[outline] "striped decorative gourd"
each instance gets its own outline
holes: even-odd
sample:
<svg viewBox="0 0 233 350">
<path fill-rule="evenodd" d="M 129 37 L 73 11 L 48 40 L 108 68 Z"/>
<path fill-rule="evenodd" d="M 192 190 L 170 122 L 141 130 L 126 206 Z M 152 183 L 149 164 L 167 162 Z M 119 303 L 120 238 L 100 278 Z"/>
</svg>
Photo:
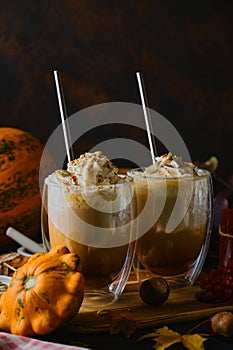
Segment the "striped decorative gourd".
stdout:
<svg viewBox="0 0 233 350">
<path fill-rule="evenodd" d="M 10 226 L 12 226 L 25 234 L 35 240 L 40 240 L 40 217 L 41 197 L 39 187 L 39 169 L 41 157 L 44 147 L 40 141 L 25 131 L 9 127 L 0 127 L 0 241 L 0 252 L 5 252 L 9 249 L 13 242 L 5 234 L 6 229 Z"/>
</svg>

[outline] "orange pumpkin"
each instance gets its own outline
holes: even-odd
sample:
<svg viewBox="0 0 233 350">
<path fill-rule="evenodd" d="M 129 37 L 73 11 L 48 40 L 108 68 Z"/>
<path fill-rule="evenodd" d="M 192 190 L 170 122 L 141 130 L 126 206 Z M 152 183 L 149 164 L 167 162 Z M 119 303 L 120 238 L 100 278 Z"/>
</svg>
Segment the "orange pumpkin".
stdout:
<svg viewBox="0 0 233 350">
<path fill-rule="evenodd" d="M 41 197 L 39 187 L 39 169 L 41 157 L 44 147 L 40 141 L 25 131 L 9 127 L 0 127 L 0 238 L 1 242 L 0 247 L 0 253 L 8 252 L 14 242 L 4 234 L 8 226 L 12 226 L 37 241 L 41 240 L 40 235 L 40 217 Z"/>
<path fill-rule="evenodd" d="M 79 272 L 80 264 L 80 260 L 78 255 L 69 251 L 67 247 L 63 246 L 56 246 L 47 253 L 37 253 L 30 257 L 26 264 L 16 270 L 6 291 L 0 298 L 0 329 L 4 331 L 26 336 L 41 335 L 50 333 L 62 326 L 78 312 L 83 300 L 84 292 L 84 276 Z"/>
</svg>

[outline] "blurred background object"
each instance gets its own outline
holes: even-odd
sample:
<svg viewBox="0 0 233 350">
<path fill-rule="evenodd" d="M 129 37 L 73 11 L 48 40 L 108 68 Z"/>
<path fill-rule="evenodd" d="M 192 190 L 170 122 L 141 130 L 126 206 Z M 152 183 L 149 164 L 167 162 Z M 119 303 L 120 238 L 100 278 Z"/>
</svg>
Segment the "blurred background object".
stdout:
<svg viewBox="0 0 233 350">
<path fill-rule="evenodd" d="M 69 115 L 92 105 L 108 102 L 127 102 L 141 104 L 135 76 L 135 71 L 142 71 L 145 80 L 150 108 L 154 109 L 170 121 L 180 133 L 188 148 L 192 159 L 204 162 L 214 154 L 219 162 L 217 172 L 219 177 L 232 186 L 233 166 L 232 158 L 233 134 L 233 71 L 232 67 L 233 47 L 232 41 L 233 27 L 232 15 L 233 3 L 227 0 L 198 2 L 150 0 L 138 1 L 128 0 L 111 2 L 107 1 L 87 0 L 70 1 L 48 0 L 34 1 L 24 0 L 20 2 L 1 0 L 0 25 L 1 30 L 0 43 L 0 124 L 25 130 L 45 143 L 60 121 L 53 76 L 53 71 L 57 68 L 62 74 L 63 86 Z M 77 156 L 107 138 L 122 137 L 132 138 L 148 146 L 146 133 L 131 126 L 122 128 L 116 125 L 107 125 L 90 131 L 78 139 Z M 220 207 L 231 205 L 232 191 L 214 177 L 214 190 Z M 123 162 L 120 166 L 127 167 Z"/>
</svg>

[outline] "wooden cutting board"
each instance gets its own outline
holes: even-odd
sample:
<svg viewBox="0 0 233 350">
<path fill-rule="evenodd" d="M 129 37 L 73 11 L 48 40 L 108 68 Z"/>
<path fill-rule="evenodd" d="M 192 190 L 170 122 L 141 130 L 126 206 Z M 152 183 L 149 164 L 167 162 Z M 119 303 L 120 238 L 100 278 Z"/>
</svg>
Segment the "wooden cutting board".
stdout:
<svg viewBox="0 0 233 350">
<path fill-rule="evenodd" d="M 70 322 L 66 327 L 66 330 L 70 332 L 91 333 L 110 332 L 115 318 L 117 317 L 126 316 L 134 320 L 137 328 L 155 327 L 188 321 L 201 319 L 212 315 L 220 311 L 233 311 L 233 302 L 212 304 L 199 302 L 196 298 L 196 293 L 201 290 L 199 286 L 191 286 L 183 287 L 177 290 L 171 291 L 169 297 L 165 303 L 159 306 L 154 307 L 148 306 L 141 301 L 138 291 L 138 283 L 132 281 L 127 284 L 124 292 L 118 301 L 101 310 L 95 310 L 82 307 L 79 312 Z"/>
</svg>

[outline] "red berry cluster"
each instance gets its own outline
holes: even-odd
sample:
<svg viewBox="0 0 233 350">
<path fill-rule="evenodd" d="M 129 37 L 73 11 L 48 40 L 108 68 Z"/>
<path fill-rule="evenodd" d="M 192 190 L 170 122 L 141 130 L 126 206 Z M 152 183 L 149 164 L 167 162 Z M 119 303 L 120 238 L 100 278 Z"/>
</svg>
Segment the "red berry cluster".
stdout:
<svg viewBox="0 0 233 350">
<path fill-rule="evenodd" d="M 230 300 L 233 300 L 233 260 L 229 260 L 229 261 L 226 267 L 220 267 L 217 269 L 212 269 L 208 276 L 202 277 L 200 280 L 200 286 L 204 291 L 200 295 L 200 300 L 208 302 L 218 302 Z"/>
</svg>

